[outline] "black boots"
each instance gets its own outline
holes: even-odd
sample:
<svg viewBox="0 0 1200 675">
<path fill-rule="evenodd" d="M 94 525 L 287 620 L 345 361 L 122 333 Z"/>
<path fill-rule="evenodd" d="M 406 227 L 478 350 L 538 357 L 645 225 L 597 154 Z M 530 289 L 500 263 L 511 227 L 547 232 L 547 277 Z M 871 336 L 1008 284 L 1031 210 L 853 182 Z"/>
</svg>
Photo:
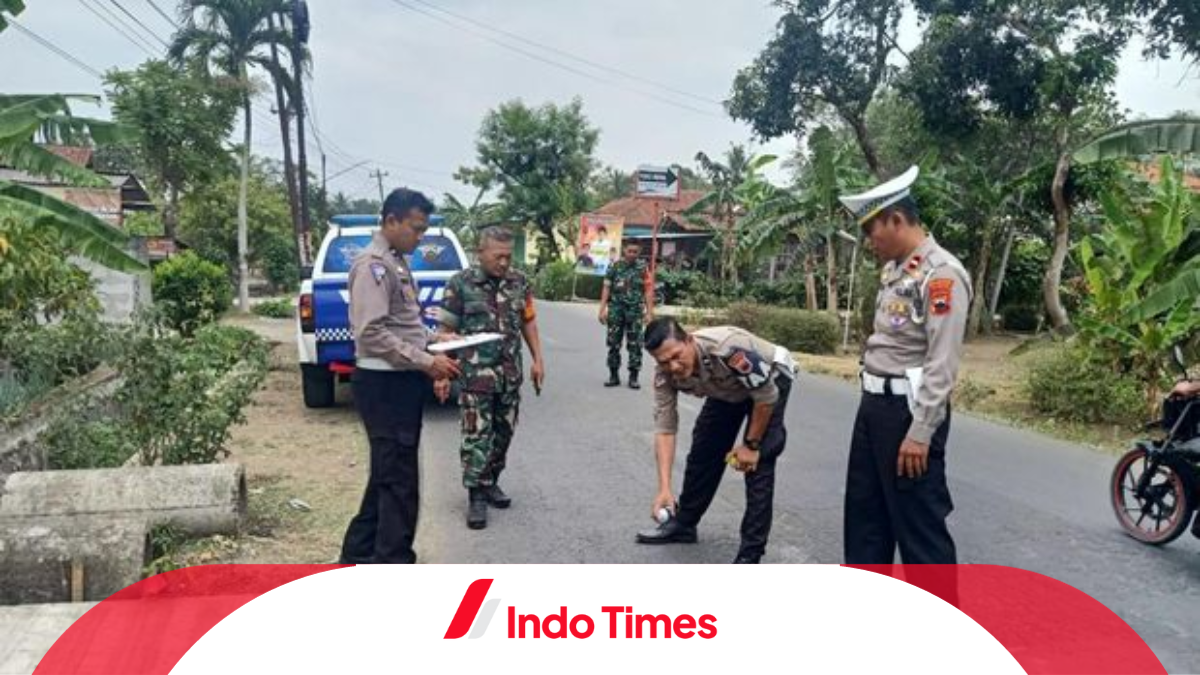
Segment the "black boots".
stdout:
<svg viewBox="0 0 1200 675">
<path fill-rule="evenodd" d="M 498 484 L 482 488 L 485 494 L 487 503 L 496 508 L 503 509 L 507 509 L 511 504 L 511 498 L 502 490 Z"/>
<path fill-rule="evenodd" d="M 630 370 L 629 375 L 629 379 L 628 386 L 630 389 L 637 390 L 641 388 L 638 379 L 638 370 Z"/>
<path fill-rule="evenodd" d="M 487 508 L 488 502 L 486 488 L 469 488 L 469 498 L 467 515 L 466 519 L 467 525 L 470 529 L 477 530 L 486 528 L 487 524 Z"/>
<path fill-rule="evenodd" d="M 618 370 L 614 369 L 610 369 L 610 375 L 609 380 L 605 382 L 604 386 L 609 388 L 614 387 L 620 386 L 621 382 L 620 381 L 619 374 Z"/>
</svg>

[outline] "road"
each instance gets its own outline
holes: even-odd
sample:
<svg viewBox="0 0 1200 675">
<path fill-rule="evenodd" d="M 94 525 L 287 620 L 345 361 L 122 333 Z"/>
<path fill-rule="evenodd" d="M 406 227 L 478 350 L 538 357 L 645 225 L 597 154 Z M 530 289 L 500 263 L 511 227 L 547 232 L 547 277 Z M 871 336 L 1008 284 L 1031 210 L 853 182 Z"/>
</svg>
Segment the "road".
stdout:
<svg viewBox="0 0 1200 675">
<path fill-rule="evenodd" d="M 454 409 L 434 409 L 428 416 L 423 444 L 423 513 L 418 549 L 424 563 L 729 563 L 736 553 L 738 525 L 744 500 L 740 476 L 730 471 L 701 527 L 699 544 L 647 548 L 633 543 L 634 532 L 651 524 L 648 507 L 655 491 L 650 390 L 605 389 L 603 330 L 596 322 L 594 305 L 542 304 L 540 321 L 547 359 L 547 384 L 540 398 L 528 390 L 503 484 L 515 502 L 509 511 L 492 510 L 488 529 L 470 532 L 464 525 L 466 494 L 459 481 L 457 453 L 458 423 Z M 1121 535 L 1107 502 L 1107 481 L 1115 458 L 1091 450 L 959 414 L 953 420 L 948 465 L 956 510 L 951 520 L 962 562 L 1007 565 L 1039 572 L 1071 584 L 1098 599 L 1138 630 L 1172 672 L 1200 672 L 1200 543 L 1189 535 L 1162 549 L 1146 547 Z M 840 563 L 842 505 L 848 437 L 858 396 L 853 386 L 839 380 L 803 375 L 788 409 L 789 445 L 778 466 L 774 530 L 765 563 Z M 699 408 L 699 399 L 681 398 L 681 429 L 689 429 Z M 688 434 L 682 433 L 674 484 L 678 490 Z"/>
</svg>

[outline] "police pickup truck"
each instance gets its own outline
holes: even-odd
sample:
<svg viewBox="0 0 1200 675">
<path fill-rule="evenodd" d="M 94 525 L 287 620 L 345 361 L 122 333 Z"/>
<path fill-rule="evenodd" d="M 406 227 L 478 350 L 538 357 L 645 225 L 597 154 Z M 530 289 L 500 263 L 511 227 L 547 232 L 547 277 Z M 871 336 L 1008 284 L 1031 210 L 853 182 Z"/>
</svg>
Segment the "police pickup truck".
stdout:
<svg viewBox="0 0 1200 675">
<path fill-rule="evenodd" d="M 379 216 L 344 215 L 333 217 L 315 260 L 311 275 L 302 282 L 297 313 L 297 340 L 305 406 L 311 408 L 328 408 L 334 404 L 336 381 L 347 381 L 354 368 L 355 352 L 349 321 L 348 271 L 355 257 L 368 246 L 374 233 L 379 229 Z M 431 332 L 436 330 L 436 309 L 442 301 L 446 283 L 452 275 L 467 267 L 469 263 L 463 248 L 453 232 L 440 226 L 441 216 L 430 217 L 430 225 L 409 261 L 417 285 L 426 326 Z"/>
</svg>

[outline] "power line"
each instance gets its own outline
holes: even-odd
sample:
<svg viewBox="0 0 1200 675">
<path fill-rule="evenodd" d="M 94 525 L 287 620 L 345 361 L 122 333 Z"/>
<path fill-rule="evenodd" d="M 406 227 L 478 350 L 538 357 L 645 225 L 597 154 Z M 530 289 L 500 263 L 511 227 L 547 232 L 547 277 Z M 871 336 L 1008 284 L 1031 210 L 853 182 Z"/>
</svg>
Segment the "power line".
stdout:
<svg viewBox="0 0 1200 675">
<path fill-rule="evenodd" d="M 160 38 L 156 32 L 146 26 L 142 21 L 129 11 L 117 0 L 111 0 L 112 4 L 144 30 L 161 43 L 164 49 L 169 49 L 169 44 Z"/>
<path fill-rule="evenodd" d="M 43 46 L 52 51 L 65 60 L 71 63 L 77 67 L 99 79 L 103 79 L 103 74 L 78 59 L 48 40 L 44 38 L 27 28 L 10 16 L 4 18 L 10 24 L 28 37 L 36 41 Z"/>
<path fill-rule="evenodd" d="M 157 48 L 138 33 L 136 29 L 129 24 L 111 9 L 101 0 L 92 0 L 97 8 L 102 11 L 127 30 L 129 34 L 137 38 L 144 50 L 151 54 L 157 54 Z M 125 30 L 121 32 L 125 35 Z"/>
<path fill-rule="evenodd" d="M 151 56 L 155 56 L 155 53 L 147 48 L 144 43 L 137 40 L 114 23 L 104 15 L 100 13 L 93 7 L 84 0 L 78 0 L 81 5 L 95 16 L 107 24 L 122 35 L 130 42 Z"/>
<path fill-rule="evenodd" d="M 585 58 L 559 48 L 526 38 L 518 34 L 491 26 L 464 15 L 423 0 L 410 0 L 412 1 L 486 30 L 509 38 L 527 45 L 559 55 L 576 62 L 613 74 L 656 87 L 680 96 L 723 107 L 724 103 L 718 100 L 684 91 L 667 84 Z"/>
<path fill-rule="evenodd" d="M 619 89 L 626 90 L 671 106 L 709 117 L 725 119 L 724 115 L 701 109 L 639 89 L 616 82 L 542 56 L 538 54 L 502 41 L 482 32 L 455 23 L 437 14 L 432 13 L 402 0 L 391 0 L 394 4 L 480 38 L 496 45 L 555 68 Z"/>
<path fill-rule="evenodd" d="M 154 0 L 146 0 L 149 5 L 168 23 L 176 29 L 180 29 L 180 26 L 172 17 L 162 10 Z"/>
</svg>

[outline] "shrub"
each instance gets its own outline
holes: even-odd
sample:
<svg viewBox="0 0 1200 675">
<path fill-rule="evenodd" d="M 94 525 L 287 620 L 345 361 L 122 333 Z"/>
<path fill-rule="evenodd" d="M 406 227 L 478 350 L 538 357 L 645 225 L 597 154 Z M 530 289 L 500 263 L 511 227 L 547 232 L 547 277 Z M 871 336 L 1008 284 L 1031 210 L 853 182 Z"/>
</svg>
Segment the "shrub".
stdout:
<svg viewBox="0 0 1200 675">
<path fill-rule="evenodd" d="M 1102 422 L 1126 425 L 1138 424 L 1145 408 L 1141 386 L 1136 379 L 1114 373 L 1078 346 L 1051 350 L 1037 358 L 1028 371 L 1027 386 L 1031 404 L 1038 411 L 1058 419 L 1081 422 Z"/>
<path fill-rule="evenodd" d="M 286 298 L 281 298 L 264 301 L 253 306 L 253 313 L 262 317 L 283 319 L 292 318 L 295 314 L 295 309 L 290 299 Z"/>
<path fill-rule="evenodd" d="M 300 279 L 295 244 L 290 237 L 277 233 L 272 233 L 260 242 L 256 252 L 262 274 L 275 292 L 295 292 L 298 288 Z"/>
<path fill-rule="evenodd" d="M 115 355 L 117 348 L 117 336 L 112 328 L 104 324 L 94 314 L 71 314 L 55 325 L 31 326 L 28 331 L 20 334 L 12 333 L 0 337 L 0 352 L 22 377 L 43 380 L 54 386 L 70 379 L 84 375 Z"/>
<path fill-rule="evenodd" d="M 1039 305 L 1020 304 L 1006 307 L 1001 310 L 1004 329 L 1008 331 L 1021 332 L 1036 332 L 1041 325 L 1042 309 Z"/>
<path fill-rule="evenodd" d="M 185 335 L 191 335 L 201 326 L 214 322 L 231 305 L 233 291 L 224 269 L 190 252 L 186 252 L 161 264 L 155 269 L 152 288 L 154 296 L 170 326 Z"/>
<path fill-rule="evenodd" d="M 571 263 L 563 261 L 556 261 L 544 267 L 537 275 L 534 280 L 535 294 L 541 299 L 553 301 L 562 301 L 571 299 L 574 269 Z"/>
<path fill-rule="evenodd" d="M 787 308 L 770 307 L 736 302 L 727 308 L 725 315 L 728 324 L 744 328 L 767 340 L 792 350 L 813 354 L 829 354 L 835 352 L 838 342 L 838 324 L 834 317 L 826 313 Z"/>
<path fill-rule="evenodd" d="M 604 277 L 600 276 L 586 275 L 578 275 L 575 282 L 576 288 L 576 296 L 591 300 L 599 300 L 604 282 Z"/>
</svg>

